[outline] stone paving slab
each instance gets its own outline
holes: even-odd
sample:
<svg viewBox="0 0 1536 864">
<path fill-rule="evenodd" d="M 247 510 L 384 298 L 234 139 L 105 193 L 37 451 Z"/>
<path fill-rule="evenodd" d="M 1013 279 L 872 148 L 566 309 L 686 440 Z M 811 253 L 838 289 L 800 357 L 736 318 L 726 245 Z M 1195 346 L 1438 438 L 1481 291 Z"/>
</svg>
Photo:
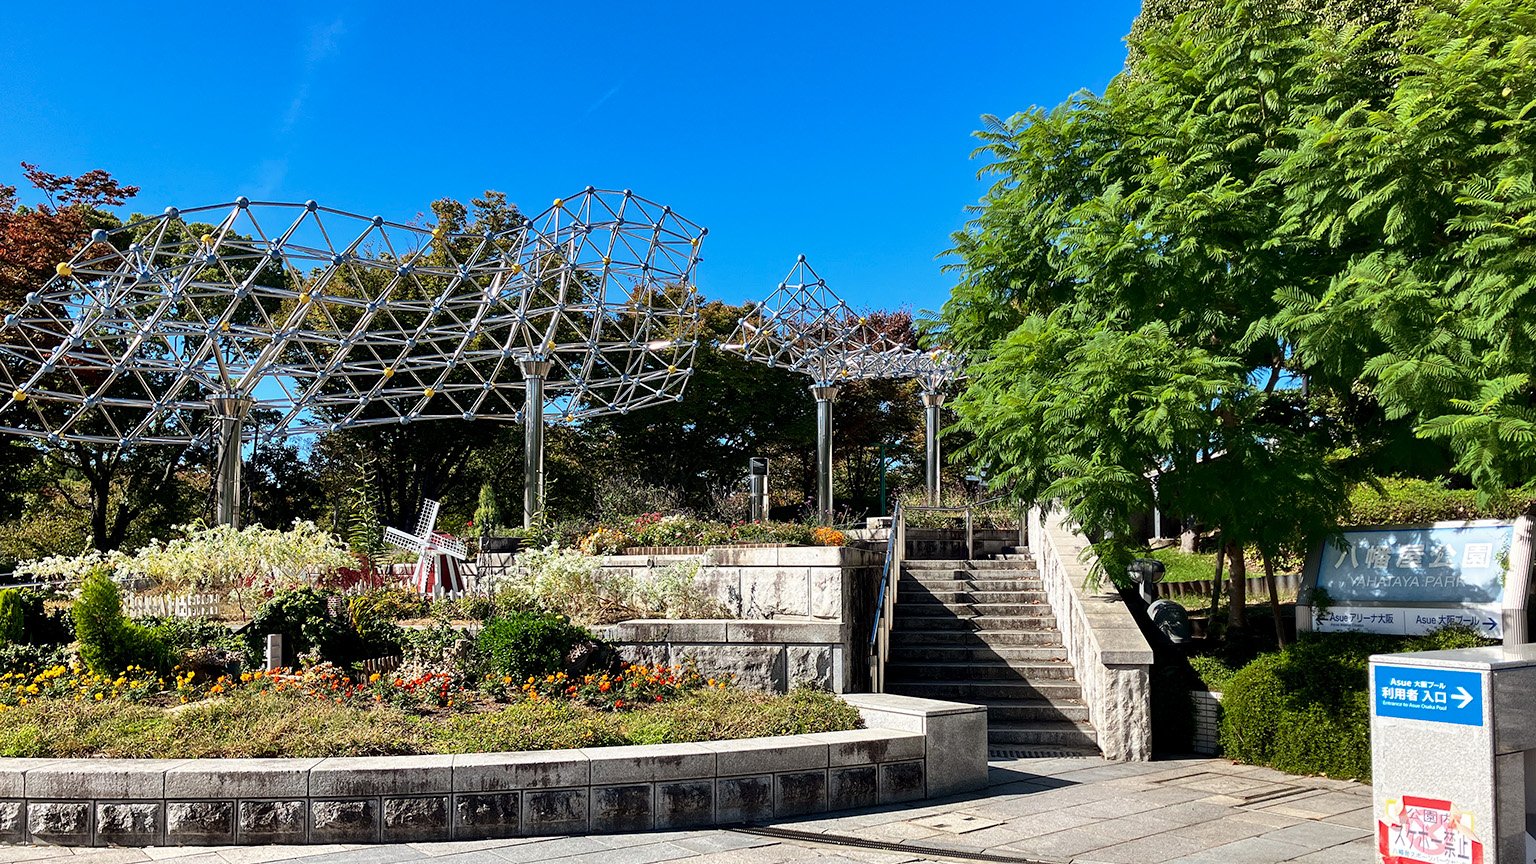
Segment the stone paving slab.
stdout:
<svg viewBox="0 0 1536 864">
<path fill-rule="evenodd" d="M 397 864 L 428 861 L 432 864 L 657 864 L 679 860 L 707 864 L 901 864 L 918 861 L 965 862 L 978 852 L 1015 859 L 1021 864 L 1362 864 L 1372 861 L 1370 787 L 1344 781 L 1289 776 L 1267 769 L 1208 759 L 1116 764 L 1094 758 L 1049 758 L 991 762 L 988 789 L 909 807 L 890 805 L 837 815 L 781 820 L 770 827 L 797 833 L 790 837 L 757 835 L 748 828 L 378 845 L 141 848 L 137 849 L 0 846 L 0 864 Z M 896 845 L 886 850 L 837 844 L 841 837 Z"/>
</svg>

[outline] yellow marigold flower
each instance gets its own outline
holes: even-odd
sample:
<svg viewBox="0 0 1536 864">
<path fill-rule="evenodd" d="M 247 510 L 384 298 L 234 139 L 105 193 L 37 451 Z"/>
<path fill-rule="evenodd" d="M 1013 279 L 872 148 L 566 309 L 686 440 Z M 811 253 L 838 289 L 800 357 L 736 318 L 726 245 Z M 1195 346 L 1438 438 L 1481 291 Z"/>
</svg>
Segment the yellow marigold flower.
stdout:
<svg viewBox="0 0 1536 864">
<path fill-rule="evenodd" d="M 94 697 L 96 701 L 102 701 L 104 698 L 103 693 L 97 692 Z"/>
<path fill-rule="evenodd" d="M 371 683 L 375 683 L 379 681 L 381 677 L 380 673 L 375 672 L 369 676 L 369 680 Z"/>
</svg>

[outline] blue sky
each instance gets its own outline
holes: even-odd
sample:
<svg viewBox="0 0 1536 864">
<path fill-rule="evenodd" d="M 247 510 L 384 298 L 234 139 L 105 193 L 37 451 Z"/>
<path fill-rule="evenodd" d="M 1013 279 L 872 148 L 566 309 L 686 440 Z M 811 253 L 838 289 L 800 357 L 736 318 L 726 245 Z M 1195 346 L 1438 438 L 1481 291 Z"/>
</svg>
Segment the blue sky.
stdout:
<svg viewBox="0 0 1536 864">
<path fill-rule="evenodd" d="M 803 252 L 835 291 L 859 307 L 936 309 L 953 283 L 936 258 L 983 189 L 970 156 L 979 115 L 1056 104 L 1080 88 L 1100 90 L 1120 68 L 1137 0 L 1000 3 L 421 3 L 6 3 L 0 10 L 0 183 L 20 184 L 22 159 L 68 175 L 99 167 L 143 189 L 131 208 L 149 213 L 234 199 L 303 200 L 406 220 L 444 195 L 466 200 L 488 188 L 501 190 L 529 214 L 587 185 L 633 189 L 710 228 L 699 280 L 706 295 L 736 302 L 766 295 Z"/>
</svg>

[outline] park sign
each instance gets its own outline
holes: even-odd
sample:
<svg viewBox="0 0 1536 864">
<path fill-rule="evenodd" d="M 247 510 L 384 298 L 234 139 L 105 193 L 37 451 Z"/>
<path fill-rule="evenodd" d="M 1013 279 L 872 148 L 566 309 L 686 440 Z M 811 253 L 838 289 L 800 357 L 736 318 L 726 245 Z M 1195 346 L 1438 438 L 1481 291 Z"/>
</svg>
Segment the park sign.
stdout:
<svg viewBox="0 0 1536 864">
<path fill-rule="evenodd" d="M 1441 522 L 1425 525 L 1366 526 L 1343 528 L 1316 546 L 1309 557 L 1297 603 L 1297 629 L 1324 632 L 1364 632 L 1395 635 L 1420 635 L 1451 625 L 1470 626 L 1485 637 L 1515 643 L 1527 641 L 1526 612 L 1530 590 L 1531 521 L 1524 517 L 1513 522 L 1490 520 Z"/>
</svg>

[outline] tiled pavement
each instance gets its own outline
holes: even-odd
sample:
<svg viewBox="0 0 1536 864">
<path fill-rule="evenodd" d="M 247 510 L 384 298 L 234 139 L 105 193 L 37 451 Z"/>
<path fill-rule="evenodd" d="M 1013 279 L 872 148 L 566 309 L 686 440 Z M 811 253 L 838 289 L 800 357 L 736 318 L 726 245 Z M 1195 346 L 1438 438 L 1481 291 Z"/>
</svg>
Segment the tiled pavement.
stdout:
<svg viewBox="0 0 1536 864">
<path fill-rule="evenodd" d="M 901 862 L 978 860 L 1085 864 L 1321 864 L 1367 864 L 1371 859 L 1369 786 L 1342 781 L 1293 777 L 1265 769 L 1206 759 L 1129 764 L 1082 758 L 993 761 L 987 791 L 911 807 L 887 807 L 816 819 L 786 820 L 761 832 L 745 829 L 398 845 L 211 848 L 81 849 L 24 846 L 0 847 L 0 863 L 37 861 L 41 864 L 134 864 L 175 858 L 175 864 L 264 864 L 291 860 L 305 864 L 384 864 L 431 859 L 434 864 L 515 864 L 556 860 L 570 864 L 640 864 L 684 860 L 714 864 L 780 864 L 786 862 L 897 864 Z"/>
</svg>

